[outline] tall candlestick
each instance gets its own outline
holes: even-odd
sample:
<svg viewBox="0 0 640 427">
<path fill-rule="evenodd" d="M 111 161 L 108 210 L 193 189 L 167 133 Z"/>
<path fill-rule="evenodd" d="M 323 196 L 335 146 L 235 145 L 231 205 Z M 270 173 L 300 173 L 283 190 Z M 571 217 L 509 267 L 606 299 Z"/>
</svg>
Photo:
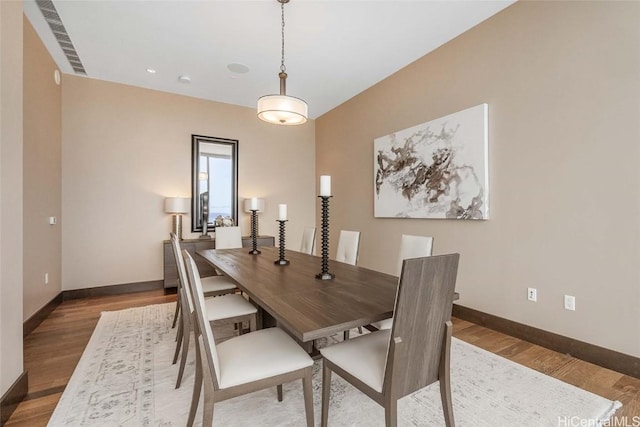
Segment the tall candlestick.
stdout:
<svg viewBox="0 0 640 427">
<path fill-rule="evenodd" d="M 257 216 L 257 205 L 256 209 L 251 208 L 251 230 L 252 250 L 248 253 L 253 255 L 257 255 L 261 253 L 257 248 L 257 237 L 258 231 Z M 256 201 L 256 206 L 257 204 L 257 198 Z M 252 203 L 253 205 L 253 198 Z"/>
<path fill-rule="evenodd" d="M 331 196 L 331 176 L 324 175 L 320 177 L 320 196 L 322 196 L 326 197 Z"/>
<path fill-rule="evenodd" d="M 285 204 L 279 204 L 279 220 L 282 221 L 286 221 L 287 219 L 287 205 Z"/>
<path fill-rule="evenodd" d="M 289 264 L 289 260 L 285 259 L 285 224 L 287 221 L 286 219 L 282 220 L 278 220 L 279 226 L 279 259 L 275 261 L 274 260 L 274 264 L 284 266 Z M 284 206 L 286 209 L 286 205 L 280 205 L 280 207 Z"/>
<path fill-rule="evenodd" d="M 329 260 L 328 256 L 329 246 L 329 200 L 332 196 L 319 196 L 322 202 L 322 231 L 321 235 L 322 239 L 321 248 L 322 257 L 321 268 L 321 273 L 317 274 L 315 278 L 322 280 L 332 280 L 335 276 L 329 272 Z"/>
</svg>

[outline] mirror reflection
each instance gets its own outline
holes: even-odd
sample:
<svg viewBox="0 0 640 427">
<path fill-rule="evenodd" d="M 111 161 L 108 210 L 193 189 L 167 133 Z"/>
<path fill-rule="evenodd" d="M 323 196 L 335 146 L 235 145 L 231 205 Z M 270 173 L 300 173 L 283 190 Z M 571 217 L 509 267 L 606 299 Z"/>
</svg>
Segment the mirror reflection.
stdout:
<svg viewBox="0 0 640 427">
<path fill-rule="evenodd" d="M 237 158 L 238 140 L 192 135 L 192 232 L 206 232 L 215 228 L 216 220 L 224 220 L 228 224 L 232 221 L 237 224 Z"/>
</svg>

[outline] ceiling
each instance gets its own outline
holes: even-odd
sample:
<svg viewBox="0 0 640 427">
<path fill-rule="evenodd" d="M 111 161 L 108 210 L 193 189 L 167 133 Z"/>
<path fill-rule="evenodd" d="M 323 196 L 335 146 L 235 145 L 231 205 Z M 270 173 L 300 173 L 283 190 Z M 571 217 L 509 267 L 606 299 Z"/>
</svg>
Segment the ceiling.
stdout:
<svg viewBox="0 0 640 427">
<path fill-rule="evenodd" d="M 278 93 L 281 52 L 281 6 L 276 0 L 156 1 L 52 0 L 84 66 L 87 77 L 255 108 L 257 98 L 263 95 Z M 316 118 L 476 25 L 514 2 L 483 0 L 410 1 L 406 0 L 292 0 L 285 7 L 285 62 L 288 74 L 286 94 L 305 99 L 309 105 L 309 117 Z M 34 0 L 25 0 L 25 13 L 63 73 L 75 74 Z M 250 70 L 244 73 L 229 71 L 228 64 L 242 64 Z M 191 83 L 180 82 L 179 76 L 190 76 Z M 147 73 L 148 68 L 156 70 L 155 74 Z"/>
</svg>

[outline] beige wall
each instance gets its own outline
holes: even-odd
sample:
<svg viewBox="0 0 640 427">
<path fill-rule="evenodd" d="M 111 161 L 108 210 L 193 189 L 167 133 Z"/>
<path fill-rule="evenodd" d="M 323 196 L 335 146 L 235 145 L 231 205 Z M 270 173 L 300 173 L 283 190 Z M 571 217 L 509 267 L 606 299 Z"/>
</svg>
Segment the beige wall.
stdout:
<svg viewBox="0 0 640 427">
<path fill-rule="evenodd" d="M 316 173 L 332 175 L 335 188 L 330 225 L 334 237 L 341 228 L 362 230 L 361 265 L 393 273 L 401 233 L 435 236 L 434 253 L 461 252 L 458 288 L 462 296 L 460 304 L 499 316 L 640 357 L 640 143 L 640 2 L 519 2 L 316 120 Z M 374 219 L 373 214 L 373 139 L 485 102 L 489 103 L 490 199 L 491 220 L 481 221 Z M 576 312 L 563 310 L 563 294 L 576 295 Z M 538 303 L 526 301 L 526 287 L 538 288 Z"/>
<path fill-rule="evenodd" d="M 49 217 L 53 216 L 61 221 L 61 86 L 55 84 L 54 77 L 56 65 L 28 20 L 24 17 L 24 140 L 23 159 L 24 191 L 23 196 L 24 216 L 24 287 L 23 316 L 26 320 L 55 297 L 61 290 L 61 223 L 49 225 Z M 45 281 L 45 273 L 48 273 L 48 285 Z"/>
<path fill-rule="evenodd" d="M 239 139 L 239 196 L 241 200 L 253 196 L 266 198 L 266 211 L 260 218 L 260 234 L 277 235 L 276 221 L 279 203 L 288 203 L 287 247 L 298 249 L 304 225 L 315 224 L 314 121 L 298 127 L 284 127 L 269 125 L 258 120 L 254 109 L 213 102 L 79 77 L 64 75 L 62 98 L 63 135 L 62 152 L 62 249 L 62 282 L 65 290 L 162 279 L 162 241 L 170 236 L 171 217 L 163 213 L 163 199 L 167 196 L 191 197 L 191 134 Z M 240 213 L 244 235 L 250 233 L 248 215 Z M 184 237 L 192 237 L 189 215 L 184 218 Z"/>
<path fill-rule="evenodd" d="M 21 1 L 0 1 L 0 397 L 4 394 L 17 379 L 23 370 L 22 312 L 23 270 L 22 216 L 23 212 L 22 179 L 23 116 L 22 71 L 23 10 Z"/>
</svg>

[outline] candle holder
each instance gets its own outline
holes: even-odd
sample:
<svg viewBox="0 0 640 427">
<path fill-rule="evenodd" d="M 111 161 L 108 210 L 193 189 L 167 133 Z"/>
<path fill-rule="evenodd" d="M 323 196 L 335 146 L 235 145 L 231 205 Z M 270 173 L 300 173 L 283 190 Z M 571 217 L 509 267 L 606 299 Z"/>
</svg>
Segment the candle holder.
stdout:
<svg viewBox="0 0 640 427">
<path fill-rule="evenodd" d="M 289 260 L 285 259 L 285 224 L 288 220 L 277 220 L 279 223 L 279 259 L 273 262 L 277 265 L 287 265 L 290 263 Z"/>
<path fill-rule="evenodd" d="M 322 257 L 321 268 L 321 273 L 317 274 L 315 277 L 320 280 L 332 280 L 335 276 L 329 272 L 329 261 L 328 257 L 329 245 L 329 232 L 328 228 L 329 218 L 329 200 L 331 196 L 319 196 L 322 200 L 322 207 L 321 240 L 321 253 Z"/>
<path fill-rule="evenodd" d="M 256 209 L 257 210 L 252 209 L 251 212 L 251 232 L 252 246 L 252 250 L 248 252 L 249 254 L 256 255 L 261 254 L 261 251 L 257 250 L 257 214 L 258 210 Z"/>
</svg>

